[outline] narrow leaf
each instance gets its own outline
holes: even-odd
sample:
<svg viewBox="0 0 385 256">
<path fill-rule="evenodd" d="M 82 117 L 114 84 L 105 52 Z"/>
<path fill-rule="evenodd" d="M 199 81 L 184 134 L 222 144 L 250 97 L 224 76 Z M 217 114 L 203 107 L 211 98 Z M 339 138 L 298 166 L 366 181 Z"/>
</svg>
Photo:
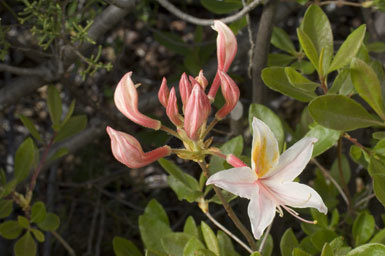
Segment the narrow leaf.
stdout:
<svg viewBox="0 0 385 256">
<path fill-rule="evenodd" d="M 300 43 L 307 57 L 313 65 L 316 70 L 318 70 L 319 57 L 316 49 L 312 41 L 308 35 L 302 30 L 299 27 L 297 30 L 297 35 Z"/>
<path fill-rule="evenodd" d="M 20 116 L 18 116 L 22 122 L 24 126 L 28 129 L 32 136 L 37 140 L 42 143 L 44 143 L 43 139 L 42 138 L 36 128 L 32 121 L 32 120 L 25 116 L 21 114 L 18 115 Z"/>
<path fill-rule="evenodd" d="M 218 241 L 213 231 L 206 223 L 202 221 L 201 224 L 201 228 L 204 240 L 208 249 L 215 253 L 215 254 L 219 256 L 220 255 L 220 251 Z"/>
<path fill-rule="evenodd" d="M 116 256 L 141 256 L 143 255 L 135 245 L 134 243 L 128 240 L 121 237 L 115 236 L 113 240 L 113 249 Z"/>
<path fill-rule="evenodd" d="M 34 165 L 36 162 L 36 149 L 34 144 L 31 138 L 27 138 L 19 147 L 16 152 L 15 157 L 15 170 L 14 168 L 15 175 L 15 179 L 19 182 L 20 182 L 27 178 L 31 169 Z"/>
<path fill-rule="evenodd" d="M 272 44 L 279 49 L 291 54 L 294 55 L 296 54 L 296 50 L 288 34 L 282 29 L 278 27 L 274 27 L 272 32 L 271 43 Z"/>
<path fill-rule="evenodd" d="M 55 86 L 51 85 L 52 86 L 48 86 L 47 95 L 48 96 L 47 101 L 49 113 L 52 121 L 54 130 L 56 131 L 60 125 L 60 123 L 62 112 L 62 104 L 59 92 L 56 88 Z"/>
<path fill-rule="evenodd" d="M 63 140 L 76 134 L 86 128 L 87 122 L 87 117 L 84 115 L 77 115 L 79 116 L 75 116 L 71 117 L 67 123 L 61 127 L 56 136 L 54 140 L 54 142 L 58 142 Z"/>
</svg>

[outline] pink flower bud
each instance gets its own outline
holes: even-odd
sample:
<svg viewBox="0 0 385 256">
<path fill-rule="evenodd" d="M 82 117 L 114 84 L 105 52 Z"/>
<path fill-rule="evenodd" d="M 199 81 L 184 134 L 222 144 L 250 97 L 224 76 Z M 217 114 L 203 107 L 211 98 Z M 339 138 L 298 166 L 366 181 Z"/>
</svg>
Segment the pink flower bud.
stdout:
<svg viewBox="0 0 385 256">
<path fill-rule="evenodd" d="M 167 115 L 173 124 L 178 127 L 181 127 L 183 123 L 181 120 L 181 116 L 179 115 L 177 103 L 177 99 L 176 94 L 174 86 L 171 90 L 168 101 L 168 104 L 166 110 Z"/>
<path fill-rule="evenodd" d="M 219 71 L 219 75 L 221 80 L 221 90 L 226 102 L 225 103 L 221 109 L 219 109 L 215 116 L 216 116 L 216 118 L 220 120 L 222 119 L 233 110 L 236 105 L 238 101 L 240 96 L 240 92 L 238 87 L 235 83 L 225 72 Z"/>
<path fill-rule="evenodd" d="M 157 120 L 151 118 L 139 112 L 138 107 L 138 96 L 136 88 L 131 78 L 132 72 L 127 72 L 129 73 L 125 74 L 118 84 L 114 94 L 114 101 L 116 106 L 119 110 L 122 113 L 129 119 L 134 122 L 145 127 L 151 128 L 157 130 L 161 127 L 161 122 Z"/>
<path fill-rule="evenodd" d="M 234 167 L 241 167 L 248 166 L 245 163 L 234 155 L 232 154 L 228 154 L 226 157 L 226 161 L 231 165 Z"/>
<path fill-rule="evenodd" d="M 147 165 L 163 157 L 168 156 L 171 152 L 171 147 L 167 146 L 160 147 L 156 149 L 146 153 L 144 153 L 140 144 L 134 137 L 130 135 L 123 132 L 117 131 L 110 127 L 107 127 L 107 133 L 109 134 L 111 141 L 111 146 L 112 152 L 114 156 L 117 160 L 125 165 L 130 168 L 139 168 Z"/>
<path fill-rule="evenodd" d="M 208 82 L 203 73 L 203 70 L 200 70 L 199 75 L 196 77 L 195 78 L 196 81 L 202 86 L 203 90 L 207 87 L 208 83 Z"/>
<path fill-rule="evenodd" d="M 211 107 L 210 102 L 200 85 L 195 85 L 190 96 L 187 104 L 185 110 L 185 115 L 184 128 L 187 134 L 190 139 L 194 140 L 198 139 L 199 134 L 198 133 L 200 128 L 206 121 L 211 111 Z"/>
<path fill-rule="evenodd" d="M 162 83 L 159 90 L 158 94 L 158 98 L 161 104 L 166 108 L 167 108 L 167 104 L 169 95 L 169 90 L 167 86 L 167 81 L 165 77 L 163 77 Z"/>
<path fill-rule="evenodd" d="M 179 82 L 179 89 L 183 106 L 185 108 L 186 105 L 190 96 L 192 89 L 192 87 L 189 81 L 188 82 L 188 78 L 186 74 L 187 73 L 183 73 Z"/>
<path fill-rule="evenodd" d="M 217 41 L 217 51 L 218 67 L 218 71 L 209 91 L 208 96 L 211 101 L 214 100 L 216 94 L 220 84 L 219 71 L 227 72 L 236 54 L 237 50 L 237 42 L 235 36 L 229 27 L 222 22 L 216 19 L 212 28 L 218 32 Z"/>
</svg>

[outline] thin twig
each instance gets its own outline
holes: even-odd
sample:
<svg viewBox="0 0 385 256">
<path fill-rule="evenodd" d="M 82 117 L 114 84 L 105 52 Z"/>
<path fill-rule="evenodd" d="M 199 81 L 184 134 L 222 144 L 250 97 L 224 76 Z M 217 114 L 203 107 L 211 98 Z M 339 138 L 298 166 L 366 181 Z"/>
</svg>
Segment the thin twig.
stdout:
<svg viewBox="0 0 385 256">
<path fill-rule="evenodd" d="M 250 48 L 248 52 L 249 59 L 248 74 L 248 75 L 251 80 L 252 76 L 253 58 L 254 47 L 254 43 L 253 36 L 251 28 L 250 17 L 249 13 L 247 13 L 246 16 L 247 26 Z M 246 5 L 246 1 L 244 0 L 242 0 L 243 7 L 247 6 Z"/>
<path fill-rule="evenodd" d="M 371 154 L 371 153 L 368 149 L 358 142 L 356 138 L 351 137 L 348 133 L 344 133 L 343 136 L 343 137 L 347 139 L 354 144 L 364 151 L 369 154 Z"/>
<path fill-rule="evenodd" d="M 51 233 L 63 246 L 71 256 L 76 256 L 76 253 L 75 252 L 69 244 L 55 231 L 51 231 Z"/>
<path fill-rule="evenodd" d="M 273 221 L 268 227 L 263 238 L 263 240 L 262 240 L 260 245 L 258 251 L 262 253 L 262 251 L 267 240 L 267 238 L 269 234 L 273 224 Z"/>
<path fill-rule="evenodd" d="M 222 203 L 228 215 L 236 226 L 246 238 L 251 249 L 254 251 L 256 250 L 256 246 L 255 241 L 252 235 L 246 228 L 242 223 L 234 212 L 233 210 L 224 197 L 221 191 L 217 186 L 213 185 L 212 185 L 215 192 L 218 197 Z M 208 171 L 207 164 L 204 160 L 203 162 L 199 162 L 199 164 L 203 172 L 206 177 L 209 177 L 209 173 Z"/>
<path fill-rule="evenodd" d="M 43 77 L 47 75 L 49 71 L 41 67 L 39 68 L 24 68 L 12 66 L 6 64 L 0 63 L 0 71 L 8 72 L 11 73 L 19 75 L 35 75 Z"/>
<path fill-rule="evenodd" d="M 343 190 L 339 185 L 337 182 L 329 173 L 315 158 L 311 159 L 311 160 L 321 171 L 326 178 L 330 180 L 337 189 L 341 195 L 343 199 L 346 203 L 349 208 L 349 201 Z"/>
<path fill-rule="evenodd" d="M 239 244 L 246 250 L 250 253 L 253 253 L 249 246 L 248 246 L 243 242 L 236 236 L 227 229 L 221 224 L 208 212 L 204 212 L 204 213 L 210 220 L 215 225 L 220 229 L 223 231 L 235 241 Z"/>
<path fill-rule="evenodd" d="M 214 19 L 200 19 L 183 12 L 167 0 L 155 0 L 171 13 L 178 17 L 179 18 L 186 21 L 197 25 L 208 26 L 213 24 L 214 23 Z M 246 14 L 252 10 L 259 4 L 263 3 L 263 1 L 261 0 L 254 0 L 254 1 L 242 9 L 242 10 L 235 14 L 222 19 L 218 19 L 225 23 L 230 23 L 235 21 L 241 18 Z"/>
<path fill-rule="evenodd" d="M 355 204 L 354 207 L 357 207 L 362 204 L 370 200 L 375 197 L 375 196 L 374 192 L 373 194 L 371 194 L 362 199 Z"/>
</svg>

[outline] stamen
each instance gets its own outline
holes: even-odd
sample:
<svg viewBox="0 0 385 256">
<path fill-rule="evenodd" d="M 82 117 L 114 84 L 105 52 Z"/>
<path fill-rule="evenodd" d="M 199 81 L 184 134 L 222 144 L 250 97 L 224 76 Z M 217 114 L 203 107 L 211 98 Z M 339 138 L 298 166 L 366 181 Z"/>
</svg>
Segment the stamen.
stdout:
<svg viewBox="0 0 385 256">
<path fill-rule="evenodd" d="M 140 83 L 138 83 L 134 85 L 136 89 L 137 88 L 139 87 L 143 84 Z"/>
<path fill-rule="evenodd" d="M 280 217 L 283 217 L 283 211 L 281 207 L 279 206 L 281 205 L 277 205 L 276 209 L 279 214 Z"/>
<path fill-rule="evenodd" d="M 299 214 L 292 209 L 284 205 L 281 205 L 287 212 L 296 218 L 303 222 L 311 224 L 317 224 L 317 221 L 315 220 L 313 221 L 307 220 L 299 216 Z"/>
</svg>

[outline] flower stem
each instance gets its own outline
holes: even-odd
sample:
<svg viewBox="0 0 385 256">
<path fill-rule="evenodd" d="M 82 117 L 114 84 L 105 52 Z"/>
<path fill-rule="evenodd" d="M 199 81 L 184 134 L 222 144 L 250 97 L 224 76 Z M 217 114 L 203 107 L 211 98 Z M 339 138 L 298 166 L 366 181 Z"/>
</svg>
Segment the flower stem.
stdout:
<svg viewBox="0 0 385 256">
<path fill-rule="evenodd" d="M 212 185 L 215 192 L 218 197 L 222 203 L 228 215 L 236 226 L 241 232 L 245 237 L 252 251 L 256 251 L 256 245 L 254 239 L 252 235 L 245 227 L 236 215 L 233 210 L 224 197 L 221 191 L 217 186 L 213 185 Z M 205 176 L 208 178 L 209 176 L 207 165 L 205 161 L 200 161 L 199 164 Z"/>
<path fill-rule="evenodd" d="M 164 131 L 170 134 L 170 135 L 174 135 L 173 136 L 178 138 L 181 139 L 177 132 L 176 132 L 170 128 L 167 127 L 163 125 L 160 127 L 160 130 Z"/>
<path fill-rule="evenodd" d="M 267 238 L 269 234 L 273 224 L 272 222 L 268 227 L 263 238 L 263 239 L 260 244 L 258 251 L 261 253 L 262 253 L 264 246 L 267 240 Z"/>
<path fill-rule="evenodd" d="M 206 130 L 203 135 L 202 138 L 205 138 L 208 134 L 218 122 L 219 121 L 216 117 L 209 125 L 206 129 Z"/>
</svg>

